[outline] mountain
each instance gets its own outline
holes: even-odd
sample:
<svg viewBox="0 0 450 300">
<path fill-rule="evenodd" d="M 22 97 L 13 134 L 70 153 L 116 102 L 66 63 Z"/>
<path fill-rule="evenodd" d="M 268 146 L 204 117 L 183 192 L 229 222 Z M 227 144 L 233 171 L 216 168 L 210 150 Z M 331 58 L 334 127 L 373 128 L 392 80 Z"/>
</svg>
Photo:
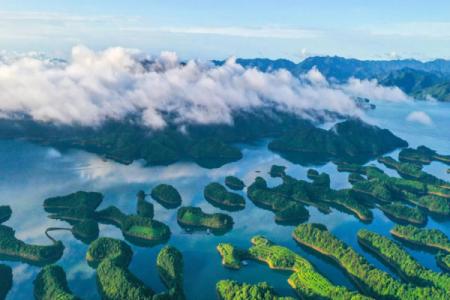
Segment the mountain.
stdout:
<svg viewBox="0 0 450 300">
<path fill-rule="evenodd" d="M 383 78 L 379 79 L 381 84 L 387 86 L 396 86 L 398 87 L 407 94 L 418 99 L 426 99 L 430 96 L 440 101 L 450 101 L 450 77 L 446 75 L 412 69 L 410 68 L 404 68 L 404 69 L 393 71 Z"/>
<path fill-rule="evenodd" d="M 427 62 L 423 62 L 413 59 L 391 60 L 361 60 L 336 56 L 316 56 L 309 57 L 299 63 L 295 63 L 289 60 L 283 59 L 274 60 L 262 58 L 247 59 L 239 58 L 235 61 L 245 67 L 255 67 L 262 71 L 273 71 L 281 69 L 286 69 L 296 76 L 305 73 L 315 66 L 323 75 L 330 79 L 333 78 L 338 81 L 345 81 L 352 77 L 363 79 L 378 78 L 386 76 L 391 72 L 406 69 L 428 72 L 432 72 L 441 75 L 450 75 L 450 60 L 439 59 Z M 212 61 L 219 66 L 226 61 Z"/>
</svg>

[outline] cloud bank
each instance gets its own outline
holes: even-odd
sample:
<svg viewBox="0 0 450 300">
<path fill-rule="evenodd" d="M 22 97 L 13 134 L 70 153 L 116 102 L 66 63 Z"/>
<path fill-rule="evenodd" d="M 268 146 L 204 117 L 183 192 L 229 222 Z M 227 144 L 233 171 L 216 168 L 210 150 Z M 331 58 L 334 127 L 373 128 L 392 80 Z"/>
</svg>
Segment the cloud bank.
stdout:
<svg viewBox="0 0 450 300">
<path fill-rule="evenodd" d="M 426 113 L 422 111 L 413 111 L 406 117 L 407 121 L 419 123 L 425 125 L 432 125 L 433 122 L 432 121 L 431 117 Z"/>
<path fill-rule="evenodd" d="M 356 106 L 351 97 L 358 96 L 385 99 L 399 99 L 403 97 L 396 89 L 380 87 L 375 81 L 360 81 L 353 79 L 345 86 L 331 86 L 317 69 L 313 69 L 304 76 L 297 79 L 285 70 L 267 73 L 252 69 L 245 69 L 230 58 L 222 67 L 193 60 L 181 64 L 174 52 L 164 52 L 155 57 L 149 57 L 138 51 L 121 48 L 111 48 L 100 52 L 96 52 L 81 46 L 73 47 L 71 58 L 68 62 L 40 59 L 34 56 L 21 57 L 17 59 L 0 60 L 0 117 L 14 118 L 20 115 L 27 115 L 35 120 L 67 124 L 96 126 L 108 119 L 121 119 L 131 114 L 140 116 L 142 124 L 154 128 L 162 128 L 167 125 L 164 115 L 171 114 L 176 124 L 207 124 L 232 123 L 234 112 L 242 110 L 249 111 L 260 108 L 275 108 L 279 110 L 293 112 L 304 118 L 310 118 L 318 113 L 333 112 L 349 116 L 359 116 L 363 114 Z"/>
</svg>

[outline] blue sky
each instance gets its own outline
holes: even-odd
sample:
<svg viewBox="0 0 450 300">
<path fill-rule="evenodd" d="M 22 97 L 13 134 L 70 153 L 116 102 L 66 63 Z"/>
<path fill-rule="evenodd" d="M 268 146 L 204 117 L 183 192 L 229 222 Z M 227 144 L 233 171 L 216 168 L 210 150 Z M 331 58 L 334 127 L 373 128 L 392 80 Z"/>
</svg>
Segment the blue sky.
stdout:
<svg viewBox="0 0 450 300">
<path fill-rule="evenodd" d="M 298 61 L 309 55 L 337 55 L 367 59 L 384 59 L 412 57 L 425 60 L 441 57 L 450 59 L 450 1 L 397 0 L 359 1 L 354 0 L 340 1 L 331 0 L 239 1 L 232 0 L 224 1 L 187 0 L 163 1 L 136 0 L 120 1 L 113 0 L 83 1 L 46 0 L 8 1 L 0 0 L 0 50 L 23 52 L 32 51 L 46 52 L 51 55 L 66 56 L 74 45 L 82 44 L 94 49 L 101 49 L 113 46 L 136 48 L 153 53 L 165 50 L 175 51 L 183 58 L 224 58 L 232 55 L 240 57 L 256 57 L 287 58 Z"/>
</svg>

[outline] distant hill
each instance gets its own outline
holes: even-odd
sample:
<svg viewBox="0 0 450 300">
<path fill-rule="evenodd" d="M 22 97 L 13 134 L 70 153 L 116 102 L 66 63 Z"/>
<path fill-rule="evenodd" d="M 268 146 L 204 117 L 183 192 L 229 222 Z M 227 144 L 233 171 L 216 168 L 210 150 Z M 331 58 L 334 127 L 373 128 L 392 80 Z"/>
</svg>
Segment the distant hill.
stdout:
<svg viewBox="0 0 450 300">
<path fill-rule="evenodd" d="M 439 59 L 427 62 L 423 62 L 413 59 L 391 60 L 365 60 L 351 59 L 335 56 L 316 56 L 307 58 L 299 63 L 295 63 L 289 60 L 283 59 L 272 60 L 264 58 L 246 59 L 238 58 L 236 62 L 247 68 L 253 67 L 265 72 L 285 69 L 291 72 L 295 77 L 308 72 L 311 68 L 315 67 L 325 76 L 330 80 L 340 82 L 347 81 L 351 76 L 360 79 L 378 79 L 383 85 L 390 86 L 397 86 L 406 93 L 416 98 L 425 99 L 428 94 L 440 101 L 449 101 L 450 97 L 450 60 Z M 225 61 L 213 61 L 216 65 L 221 65 Z"/>
<path fill-rule="evenodd" d="M 262 71 L 278 70 L 283 68 L 288 70 L 295 75 L 299 75 L 308 71 L 313 67 L 316 66 L 320 72 L 328 78 L 334 78 L 339 81 L 345 81 L 351 77 L 363 79 L 370 78 L 378 78 L 386 75 L 392 72 L 407 68 L 414 70 L 436 73 L 442 75 L 450 74 L 450 60 L 439 59 L 427 62 L 423 62 L 413 59 L 391 60 L 362 60 L 347 58 L 336 56 L 316 56 L 307 58 L 299 63 L 295 63 L 289 60 L 281 59 L 274 60 L 263 58 L 245 59 L 239 58 L 235 61 L 245 67 L 255 67 Z M 221 65 L 225 61 L 212 61 L 216 64 Z"/>
</svg>

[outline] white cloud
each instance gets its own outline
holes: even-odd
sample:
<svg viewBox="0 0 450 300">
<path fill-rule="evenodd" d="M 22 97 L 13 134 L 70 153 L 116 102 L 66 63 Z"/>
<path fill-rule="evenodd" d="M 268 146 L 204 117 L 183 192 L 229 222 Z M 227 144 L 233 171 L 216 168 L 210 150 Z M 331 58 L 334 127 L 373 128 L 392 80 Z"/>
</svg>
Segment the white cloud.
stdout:
<svg viewBox="0 0 450 300">
<path fill-rule="evenodd" d="M 350 78 L 348 82 L 340 87 L 345 91 L 345 92 L 356 97 L 368 98 L 372 100 L 395 101 L 406 101 L 409 99 L 407 95 L 397 87 L 386 87 L 379 84 L 377 80 L 361 80 L 354 78 Z"/>
<path fill-rule="evenodd" d="M 426 113 L 422 111 L 413 111 L 406 117 L 407 121 L 419 123 L 425 125 L 432 125 L 433 122 L 432 121 L 431 117 Z"/>
<path fill-rule="evenodd" d="M 250 110 L 265 107 L 274 107 L 283 111 L 290 111 L 306 118 L 310 117 L 312 110 L 316 113 L 331 111 L 346 115 L 359 116 L 363 113 L 356 107 L 351 97 L 345 89 L 328 85 L 322 75 L 314 69 L 308 73 L 309 82 L 300 78 L 296 78 L 286 70 L 266 73 L 253 69 L 245 69 L 230 58 L 223 66 L 217 66 L 192 60 L 184 64 L 180 64 L 175 53 L 163 52 L 159 57 L 147 57 L 138 51 L 120 48 L 110 48 L 101 52 L 95 52 L 87 48 L 80 46 L 73 48 L 71 58 L 68 63 L 54 62 L 33 57 L 24 57 L 0 63 L 0 113 L 4 116 L 13 117 L 20 112 L 26 114 L 37 120 L 68 124 L 97 125 L 108 119 L 120 119 L 130 114 L 141 114 L 142 123 L 153 128 L 160 128 L 166 125 L 161 113 L 166 112 L 176 115 L 175 121 L 182 125 L 188 123 L 208 124 L 213 123 L 231 123 L 233 112 L 240 110 Z M 144 58 L 150 59 L 154 62 L 145 70 L 141 63 Z M 360 88 L 358 94 L 365 95 L 374 91 Z M 384 89 L 378 88 L 380 94 Z"/>
<path fill-rule="evenodd" d="M 322 34 L 320 31 L 316 30 L 296 28 L 276 27 L 272 26 L 258 27 L 236 27 L 232 26 L 228 27 L 152 27 L 125 27 L 121 28 L 122 31 L 139 32 L 157 32 L 170 33 L 193 34 L 203 34 L 214 35 L 229 36 L 251 38 L 265 38 L 288 39 L 295 39 L 314 38 Z"/>
</svg>

